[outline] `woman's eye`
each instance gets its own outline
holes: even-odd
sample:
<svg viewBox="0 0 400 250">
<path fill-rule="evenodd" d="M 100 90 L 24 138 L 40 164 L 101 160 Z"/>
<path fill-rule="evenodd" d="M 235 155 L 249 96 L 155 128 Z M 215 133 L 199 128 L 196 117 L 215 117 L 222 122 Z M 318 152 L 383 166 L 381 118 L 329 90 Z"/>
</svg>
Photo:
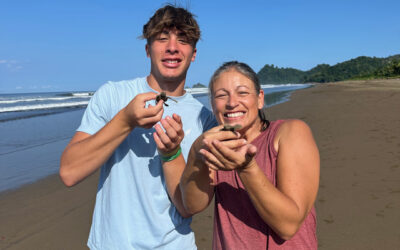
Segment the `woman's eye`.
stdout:
<svg viewBox="0 0 400 250">
<path fill-rule="evenodd" d="M 219 94 L 214 97 L 216 98 L 223 98 L 227 96 L 226 94 Z"/>
</svg>

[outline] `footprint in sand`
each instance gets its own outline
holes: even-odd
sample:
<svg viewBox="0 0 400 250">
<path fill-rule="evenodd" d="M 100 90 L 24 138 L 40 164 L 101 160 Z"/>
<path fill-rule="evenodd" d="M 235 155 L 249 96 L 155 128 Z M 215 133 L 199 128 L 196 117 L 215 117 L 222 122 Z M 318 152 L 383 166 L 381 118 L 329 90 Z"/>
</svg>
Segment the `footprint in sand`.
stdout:
<svg viewBox="0 0 400 250">
<path fill-rule="evenodd" d="M 378 217 L 382 217 L 383 219 L 384 215 L 384 211 L 382 210 L 380 210 L 380 211 L 376 213 L 377 218 Z"/>
<path fill-rule="evenodd" d="M 371 196 L 372 200 L 376 200 L 380 198 L 374 194 L 369 195 Z"/>
<path fill-rule="evenodd" d="M 390 209 L 394 208 L 394 207 L 393 203 L 389 203 L 385 205 L 385 207 L 386 209 Z"/>
<path fill-rule="evenodd" d="M 390 188 L 390 193 L 400 193 L 400 190 L 394 190 Z"/>
<path fill-rule="evenodd" d="M 329 218 L 325 219 L 322 220 L 328 224 L 332 224 L 334 221 L 333 217 L 330 215 Z"/>
</svg>

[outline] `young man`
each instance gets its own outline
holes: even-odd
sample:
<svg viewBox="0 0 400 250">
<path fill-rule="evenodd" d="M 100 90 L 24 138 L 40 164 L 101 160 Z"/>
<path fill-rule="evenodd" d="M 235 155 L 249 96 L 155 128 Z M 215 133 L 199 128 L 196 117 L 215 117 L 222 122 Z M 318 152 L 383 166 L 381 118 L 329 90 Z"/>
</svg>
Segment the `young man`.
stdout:
<svg viewBox="0 0 400 250">
<path fill-rule="evenodd" d="M 193 141 L 203 132 L 216 125 L 215 119 L 208 110 L 184 90 L 186 74 L 191 62 L 195 61 L 197 41 L 200 37 L 200 31 L 197 23 L 192 14 L 184 9 L 168 5 L 155 12 L 143 29 L 143 38 L 147 39 L 146 52 L 151 61 L 150 74 L 146 77 L 120 82 L 110 82 L 102 86 L 92 98 L 85 112 L 80 126 L 61 157 L 60 175 L 66 186 L 73 186 L 101 168 L 101 172 L 88 245 L 91 249 L 196 249 L 193 233 L 190 228 L 191 217 L 184 209 L 178 186 L 183 169 L 166 164 L 162 166 L 161 161 L 167 162 L 182 155 L 186 158 Z M 164 92 L 173 98 L 156 102 L 157 95 Z"/>
</svg>

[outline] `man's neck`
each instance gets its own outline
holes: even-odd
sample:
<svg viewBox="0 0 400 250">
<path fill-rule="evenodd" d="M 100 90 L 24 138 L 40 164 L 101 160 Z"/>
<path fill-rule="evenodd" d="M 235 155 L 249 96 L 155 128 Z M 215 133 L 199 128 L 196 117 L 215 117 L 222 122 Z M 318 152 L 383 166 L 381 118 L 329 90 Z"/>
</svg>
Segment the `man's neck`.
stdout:
<svg viewBox="0 0 400 250">
<path fill-rule="evenodd" d="M 185 84 L 185 79 L 181 80 L 175 81 L 174 80 L 168 81 L 161 79 L 156 79 L 151 73 L 148 77 L 147 75 L 147 81 L 150 87 L 156 91 L 160 92 L 164 92 L 169 96 L 182 96 L 185 92 L 184 88 Z"/>
</svg>

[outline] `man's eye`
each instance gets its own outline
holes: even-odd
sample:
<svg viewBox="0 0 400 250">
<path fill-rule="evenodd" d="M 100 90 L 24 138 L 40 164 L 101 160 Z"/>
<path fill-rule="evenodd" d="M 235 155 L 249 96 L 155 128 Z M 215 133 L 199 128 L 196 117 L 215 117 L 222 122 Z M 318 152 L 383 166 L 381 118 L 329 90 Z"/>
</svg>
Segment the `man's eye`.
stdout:
<svg viewBox="0 0 400 250">
<path fill-rule="evenodd" d="M 179 38 L 179 42 L 184 44 L 188 44 L 189 43 L 187 39 L 185 39 L 181 38 L 180 40 Z"/>
<path fill-rule="evenodd" d="M 240 96 L 245 96 L 249 94 L 249 92 L 244 91 L 242 91 L 240 92 L 239 93 Z"/>
<path fill-rule="evenodd" d="M 214 97 L 216 98 L 223 98 L 227 96 L 226 94 L 219 94 Z"/>
</svg>

